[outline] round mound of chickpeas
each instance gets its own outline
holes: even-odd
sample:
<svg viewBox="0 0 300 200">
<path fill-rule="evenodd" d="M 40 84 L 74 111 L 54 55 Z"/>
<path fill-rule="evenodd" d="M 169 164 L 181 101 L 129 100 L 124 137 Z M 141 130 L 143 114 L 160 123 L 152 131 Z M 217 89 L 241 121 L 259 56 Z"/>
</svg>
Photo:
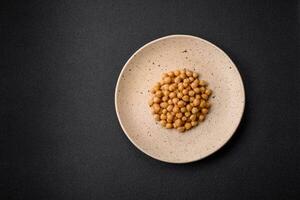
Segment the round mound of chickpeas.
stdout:
<svg viewBox="0 0 300 200">
<path fill-rule="evenodd" d="M 208 101 L 211 94 L 212 90 L 207 87 L 207 82 L 199 79 L 199 74 L 185 69 L 167 72 L 169 73 L 163 73 L 161 81 L 157 82 L 151 90 L 151 97 L 149 101 L 149 105 L 156 121 L 160 122 L 161 125 L 168 129 L 176 128 L 180 132 L 184 132 L 198 125 L 199 123 L 204 121 L 206 116 L 209 112 L 209 109 L 211 106 L 210 102 Z"/>
</svg>

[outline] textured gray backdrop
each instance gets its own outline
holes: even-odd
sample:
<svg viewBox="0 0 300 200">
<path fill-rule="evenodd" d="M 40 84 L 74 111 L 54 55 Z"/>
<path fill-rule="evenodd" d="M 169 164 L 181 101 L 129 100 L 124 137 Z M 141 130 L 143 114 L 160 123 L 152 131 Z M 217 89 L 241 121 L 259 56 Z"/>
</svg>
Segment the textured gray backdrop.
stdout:
<svg viewBox="0 0 300 200">
<path fill-rule="evenodd" d="M 2 199 L 123 199 L 296 199 L 300 194 L 300 183 L 299 154 L 300 150 L 299 111 L 299 13 L 299 1 L 137 1 L 25 1 L 1 3 L 0 34 L 0 101 L 1 133 L 0 148 L 0 168 L 3 173 L 0 183 Z M 214 43 L 226 51 L 238 66 L 245 84 L 247 100 L 245 115 L 237 132 L 227 145 L 215 154 L 199 162 L 185 165 L 176 165 L 163 163 L 146 156 L 135 148 L 124 135 L 118 123 L 114 108 L 114 90 L 119 72 L 131 54 L 144 44 L 152 40 L 170 34 L 189 34 L 201 37 Z"/>
</svg>

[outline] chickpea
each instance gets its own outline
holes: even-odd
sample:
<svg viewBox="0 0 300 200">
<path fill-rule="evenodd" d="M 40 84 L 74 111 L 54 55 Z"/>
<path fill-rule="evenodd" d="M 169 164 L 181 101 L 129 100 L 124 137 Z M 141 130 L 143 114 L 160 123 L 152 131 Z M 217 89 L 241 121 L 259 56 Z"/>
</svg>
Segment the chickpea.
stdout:
<svg viewBox="0 0 300 200">
<path fill-rule="evenodd" d="M 196 121 L 192 121 L 191 123 L 192 127 L 194 127 L 198 125 L 198 122 Z"/>
<path fill-rule="evenodd" d="M 165 79 L 163 78 L 168 77 L 168 74 L 167 73 L 163 73 L 162 75 L 162 79 Z"/>
<path fill-rule="evenodd" d="M 163 102 L 167 102 L 169 98 L 167 96 L 163 96 L 162 99 Z"/>
<path fill-rule="evenodd" d="M 189 96 L 185 95 L 182 97 L 182 99 L 183 101 L 188 102 L 189 100 Z"/>
<path fill-rule="evenodd" d="M 166 74 L 170 77 L 174 77 L 174 72 L 171 71 Z"/>
<path fill-rule="evenodd" d="M 204 86 L 206 85 L 206 81 L 204 80 L 200 80 L 199 83 L 199 85 Z"/>
<path fill-rule="evenodd" d="M 187 118 L 191 116 L 191 113 L 189 112 L 185 112 L 185 117 L 187 117 Z"/>
<path fill-rule="evenodd" d="M 185 106 L 185 102 L 181 100 L 178 102 L 178 107 L 180 107 L 181 109 L 181 107 Z"/>
<path fill-rule="evenodd" d="M 195 121 L 197 117 L 195 114 L 192 114 L 189 119 L 192 121 Z"/>
<path fill-rule="evenodd" d="M 186 84 L 184 83 L 189 84 L 190 80 L 187 78 L 186 77 L 183 81 L 183 84 Z"/>
<path fill-rule="evenodd" d="M 173 112 L 176 113 L 178 113 L 180 109 L 176 104 L 173 108 Z"/>
<path fill-rule="evenodd" d="M 201 111 L 203 114 L 207 114 L 208 113 L 208 109 L 206 108 L 202 108 Z"/>
<path fill-rule="evenodd" d="M 162 109 L 162 113 L 165 114 L 167 113 L 167 109 Z"/>
<path fill-rule="evenodd" d="M 190 77 L 194 74 L 189 70 L 186 70 L 186 74 L 189 78 Z"/>
<path fill-rule="evenodd" d="M 201 97 L 206 100 L 208 99 L 208 95 L 206 94 L 202 94 Z"/>
<path fill-rule="evenodd" d="M 160 105 L 160 107 L 165 108 L 167 108 L 168 104 L 167 102 L 162 102 Z"/>
<path fill-rule="evenodd" d="M 171 110 L 171 112 L 167 112 L 167 116 L 172 115 L 173 115 L 172 112 Z"/>
<path fill-rule="evenodd" d="M 152 98 L 148 101 L 148 105 L 150 106 L 154 105 L 152 104 L 154 103 Z"/>
<path fill-rule="evenodd" d="M 186 89 L 189 85 L 189 83 L 183 83 L 183 85 Z"/>
<path fill-rule="evenodd" d="M 170 99 L 166 102 L 169 104 L 173 104 L 173 103 L 172 99 Z"/>
<path fill-rule="evenodd" d="M 154 114 L 154 118 L 157 122 L 158 121 L 160 120 L 160 116 L 158 114 Z"/>
<path fill-rule="evenodd" d="M 168 90 L 172 92 L 173 91 L 177 88 L 172 84 L 170 86 L 169 84 Z"/>
<path fill-rule="evenodd" d="M 189 103 L 186 107 L 187 110 L 190 111 L 192 110 L 192 107 Z"/>
<path fill-rule="evenodd" d="M 161 85 L 161 83 L 160 82 L 156 82 L 154 85 L 154 87 L 160 87 Z"/>
<path fill-rule="evenodd" d="M 180 77 L 176 77 L 174 80 L 175 83 L 180 83 L 182 79 Z"/>
<path fill-rule="evenodd" d="M 185 129 L 187 130 L 191 129 L 192 126 L 191 123 L 187 122 L 186 124 L 185 122 Z"/>
<path fill-rule="evenodd" d="M 171 116 L 175 117 L 176 112 L 175 114 L 173 111 L 173 110 L 170 111 L 169 112 L 168 110 L 167 115 L 171 115 Z"/>
<path fill-rule="evenodd" d="M 179 127 L 176 129 L 180 132 L 184 132 L 185 131 L 185 127 Z"/>
<path fill-rule="evenodd" d="M 180 71 L 179 70 L 175 70 L 174 73 L 175 77 L 176 76 L 180 75 Z"/>
<path fill-rule="evenodd" d="M 186 107 L 182 107 L 180 110 L 182 114 L 183 113 L 187 112 L 187 111 Z"/>
<path fill-rule="evenodd" d="M 181 112 L 177 112 L 179 113 L 176 113 L 176 118 L 181 119 L 183 115 Z"/>
<path fill-rule="evenodd" d="M 163 91 L 168 90 L 169 86 L 169 84 L 165 84 L 161 86 L 161 88 Z"/>
<path fill-rule="evenodd" d="M 189 91 L 186 89 L 185 88 L 182 92 L 183 95 L 187 95 Z"/>
<path fill-rule="evenodd" d="M 185 79 L 186 78 L 186 74 L 184 73 L 182 73 L 178 76 L 182 79 Z"/>
<path fill-rule="evenodd" d="M 198 93 L 195 97 L 197 98 L 195 99 L 199 99 L 200 101 L 201 97 Z"/>
<path fill-rule="evenodd" d="M 156 91 L 158 91 L 160 87 L 160 83 L 156 83 L 154 87 L 152 88 Z"/>
<path fill-rule="evenodd" d="M 167 123 L 166 126 L 167 129 L 170 129 L 174 126 L 170 123 Z"/>
<path fill-rule="evenodd" d="M 210 89 L 206 89 L 205 94 L 208 96 L 210 96 L 212 92 Z"/>
<path fill-rule="evenodd" d="M 180 100 L 183 96 L 183 93 L 179 92 L 178 94 L 177 92 L 177 96 Z"/>
<path fill-rule="evenodd" d="M 200 87 L 201 94 L 202 93 L 204 93 L 206 89 L 204 88 L 206 87 Z"/>
<path fill-rule="evenodd" d="M 187 121 L 187 117 L 185 116 L 184 116 L 180 119 L 183 121 Z"/>
<path fill-rule="evenodd" d="M 201 100 L 200 103 L 200 108 L 204 108 L 206 104 L 207 103 L 203 100 Z"/>
<path fill-rule="evenodd" d="M 153 94 L 157 93 L 156 92 L 156 91 L 153 87 L 151 90 L 152 95 Z"/>
<path fill-rule="evenodd" d="M 194 78 L 198 78 L 199 74 L 195 72 L 193 72 L 193 76 Z"/>
<path fill-rule="evenodd" d="M 164 90 L 163 93 L 164 96 L 169 96 L 170 92 L 168 90 Z"/>
<path fill-rule="evenodd" d="M 151 108 L 150 106 L 151 112 L 153 115 L 156 114 L 154 107 L 152 106 Z"/>
<path fill-rule="evenodd" d="M 198 112 L 199 111 L 197 107 L 193 107 L 192 110 L 193 115 L 194 114 Z"/>
<path fill-rule="evenodd" d="M 166 120 L 167 118 L 168 117 L 164 114 L 161 114 L 160 117 L 161 120 Z"/>
<path fill-rule="evenodd" d="M 160 103 L 161 101 L 162 100 L 158 97 L 154 97 L 153 100 L 154 103 Z"/>
<path fill-rule="evenodd" d="M 196 87 L 194 88 L 193 89 L 196 94 L 199 94 L 201 92 L 200 88 Z"/>
<path fill-rule="evenodd" d="M 171 112 L 173 109 L 173 105 L 168 105 L 167 110 L 167 111 Z"/>
<path fill-rule="evenodd" d="M 153 103 L 153 108 L 155 113 L 158 113 L 160 111 L 160 107 L 159 104 L 155 103 L 154 105 Z"/>
<path fill-rule="evenodd" d="M 184 88 L 183 84 L 179 84 L 181 85 L 178 84 L 178 89 L 180 91 L 184 90 Z"/>
<path fill-rule="evenodd" d="M 195 88 L 199 86 L 199 81 L 200 80 L 196 79 L 192 82 L 191 87 L 194 88 Z"/>
<path fill-rule="evenodd" d="M 210 102 L 206 102 L 205 105 L 206 108 L 210 108 L 211 106 Z"/>
<path fill-rule="evenodd" d="M 191 90 L 188 92 L 189 96 L 194 96 L 195 94 L 196 93 L 192 90 Z"/>
<path fill-rule="evenodd" d="M 171 83 L 172 80 L 171 77 L 167 77 L 169 76 L 165 77 L 163 80 L 165 81 L 163 82 L 167 84 Z"/>
<path fill-rule="evenodd" d="M 172 98 L 176 97 L 176 93 L 174 92 L 172 92 L 169 94 L 169 98 Z"/>
<path fill-rule="evenodd" d="M 205 117 L 205 115 L 201 114 L 199 116 L 199 121 L 204 121 Z"/>
<path fill-rule="evenodd" d="M 159 98 L 161 98 L 163 96 L 163 92 L 161 90 L 157 90 L 159 91 L 156 91 L 155 96 Z"/>
<path fill-rule="evenodd" d="M 182 123 L 181 119 L 176 119 L 175 122 L 176 126 L 179 127 L 183 124 Z"/>
<path fill-rule="evenodd" d="M 167 122 L 171 123 L 172 121 L 173 123 L 173 115 L 168 115 L 167 118 Z"/>
<path fill-rule="evenodd" d="M 193 77 L 189 77 L 190 82 L 193 82 L 195 79 Z"/>
<path fill-rule="evenodd" d="M 193 102 L 195 98 L 196 97 L 190 97 L 189 100 L 191 102 Z"/>
<path fill-rule="evenodd" d="M 195 100 L 194 98 L 193 105 L 194 106 L 198 106 L 200 104 L 200 100 L 198 98 L 197 100 L 197 96 Z"/>
<path fill-rule="evenodd" d="M 192 89 L 197 88 L 198 84 L 194 81 L 191 85 L 191 88 L 194 88 Z"/>
<path fill-rule="evenodd" d="M 172 80 L 171 83 L 176 84 L 177 87 L 177 83 L 175 83 L 175 77 L 176 79 L 175 75 L 173 78 L 172 76 Z"/>
<path fill-rule="evenodd" d="M 167 122 L 165 121 L 167 120 L 162 120 L 161 119 L 160 124 L 165 127 Z"/>
<path fill-rule="evenodd" d="M 173 98 L 172 100 L 173 104 L 177 104 L 179 100 L 178 98 Z"/>
<path fill-rule="evenodd" d="M 175 123 L 175 122 L 171 125 L 173 125 L 173 128 L 177 128 L 178 127 Z"/>
</svg>

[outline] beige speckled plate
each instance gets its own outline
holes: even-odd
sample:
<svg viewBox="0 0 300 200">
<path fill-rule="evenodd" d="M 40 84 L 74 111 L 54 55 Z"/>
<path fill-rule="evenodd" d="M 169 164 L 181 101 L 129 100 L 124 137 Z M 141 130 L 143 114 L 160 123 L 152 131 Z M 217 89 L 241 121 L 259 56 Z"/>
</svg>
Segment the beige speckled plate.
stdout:
<svg viewBox="0 0 300 200">
<path fill-rule="evenodd" d="M 236 67 L 229 57 L 220 49 L 211 43 L 207 41 L 197 37 L 186 35 L 171 35 L 153 41 L 140 48 L 126 63 L 121 72 L 116 86 L 115 95 L 115 102 L 116 112 L 122 128 L 129 139 L 136 147 L 146 154 L 156 159 L 167 162 L 174 163 L 185 163 L 199 160 L 213 153 L 222 147 L 231 137 L 237 128 L 243 114 L 245 101 L 245 95 L 242 80 Z M 159 81 L 162 73 L 173 69 L 186 68 L 200 73 L 200 78 L 208 81 L 209 87 L 213 90 L 213 94 L 211 98 L 212 107 L 205 121 L 196 127 L 184 133 L 180 133 L 173 129 L 171 130 L 163 128 L 155 122 L 148 106 L 148 100 L 150 96 L 149 90 L 153 86 L 155 82 Z"/>
</svg>

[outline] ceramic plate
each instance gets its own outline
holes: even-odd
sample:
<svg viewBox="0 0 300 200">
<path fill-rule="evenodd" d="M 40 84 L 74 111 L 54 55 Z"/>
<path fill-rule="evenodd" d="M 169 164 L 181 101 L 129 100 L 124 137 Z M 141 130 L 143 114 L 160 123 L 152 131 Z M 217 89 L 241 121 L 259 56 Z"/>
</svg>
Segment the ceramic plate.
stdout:
<svg viewBox="0 0 300 200">
<path fill-rule="evenodd" d="M 242 80 L 237 68 L 230 58 L 219 48 L 213 44 L 203 39 L 197 37 L 186 35 L 171 35 L 153 41 L 145 45 L 132 55 L 123 68 L 118 79 L 115 92 L 115 106 L 117 115 L 122 128 L 129 139 L 136 147 L 146 154 L 156 159 L 167 162 L 174 163 L 185 163 L 199 160 L 213 153 L 222 147 L 232 136 L 239 124 L 243 114 L 245 102 L 245 94 Z M 213 91 L 210 101 L 213 104 L 205 121 L 194 128 L 184 133 L 180 133 L 174 129 L 165 129 L 155 121 L 148 105 L 148 100 L 150 97 L 150 90 L 154 84 L 160 80 L 161 74 L 168 71 L 184 68 L 200 73 L 200 79 L 206 80 Z"/>
</svg>

